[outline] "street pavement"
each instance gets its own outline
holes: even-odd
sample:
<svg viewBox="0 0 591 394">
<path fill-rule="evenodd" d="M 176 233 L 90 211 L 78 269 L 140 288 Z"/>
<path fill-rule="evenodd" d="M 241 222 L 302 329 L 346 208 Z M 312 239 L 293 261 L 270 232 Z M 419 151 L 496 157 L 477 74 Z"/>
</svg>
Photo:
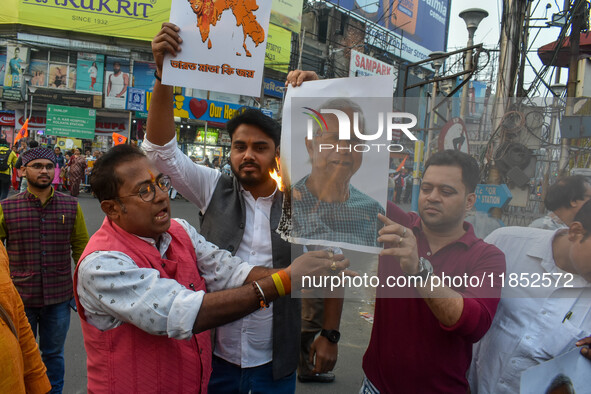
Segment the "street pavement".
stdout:
<svg viewBox="0 0 591 394">
<path fill-rule="evenodd" d="M 373 308 L 374 292 L 370 289 L 361 288 L 348 292 L 345 301 L 341 323 L 341 339 L 339 343 L 339 357 L 335 370 L 336 380 L 331 384 L 309 383 L 297 383 L 296 393 L 336 393 L 341 394 L 358 392 L 363 376 L 361 367 L 363 355 L 368 344 L 372 326 L 370 322 L 373 315 Z M 66 365 L 66 372 L 64 394 L 86 393 L 86 357 L 78 315 L 72 312 L 70 329 L 68 334 L 65 351 Z M 98 200 L 83 192 L 79 197 L 79 201 L 84 214 L 90 236 L 99 228 L 104 218 Z M 171 202 L 172 216 L 183 218 L 198 229 L 198 212 L 194 205 L 182 199 L 176 199 Z M 351 260 L 351 267 L 361 272 L 375 272 L 377 265 L 376 257 L 365 254 L 345 251 L 346 256 Z"/>
</svg>

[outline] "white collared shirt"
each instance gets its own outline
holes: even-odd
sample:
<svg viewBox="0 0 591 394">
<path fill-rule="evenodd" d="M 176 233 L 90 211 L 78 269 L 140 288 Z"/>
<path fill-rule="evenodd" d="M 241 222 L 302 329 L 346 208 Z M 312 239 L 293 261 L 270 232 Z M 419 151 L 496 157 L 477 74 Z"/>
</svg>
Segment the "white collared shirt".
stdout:
<svg viewBox="0 0 591 394">
<path fill-rule="evenodd" d="M 217 328 L 214 355 L 243 368 L 255 367 L 272 361 L 273 327 L 272 322 L 273 304 L 267 309 L 258 311 L 241 319 Z M 193 163 L 177 146 L 176 139 L 173 139 L 163 146 L 154 145 L 147 140 L 141 146 L 161 172 L 170 176 L 175 189 L 205 213 L 210 202 L 221 174 L 219 171 Z M 274 194 L 256 199 L 250 193 L 241 187 L 241 191 L 245 202 L 245 225 L 243 237 L 235 255 L 252 265 L 272 268 L 273 262 L 270 223 L 270 215 Z"/>
<path fill-rule="evenodd" d="M 576 348 L 575 342 L 591 334 L 591 284 L 578 275 L 573 275 L 568 288 L 564 287 L 565 283 L 564 277 L 567 273 L 556 266 L 553 259 L 552 242 L 556 233 L 564 230 L 554 231 L 523 227 L 509 227 L 496 230 L 484 240 L 495 245 L 505 253 L 507 269 L 502 296 L 490 330 L 473 348 L 473 358 L 468 377 L 472 393 L 519 393 L 521 374 L 528 368 L 572 350 Z M 530 285 L 525 287 L 517 286 L 517 282 L 509 278 L 521 278 L 522 272 L 530 281 Z M 532 281 L 538 275 L 552 279 L 551 287 L 545 280 L 537 281 L 532 287 Z M 556 278 L 561 273 L 563 278 L 556 288 Z"/>
<path fill-rule="evenodd" d="M 180 339 L 187 339 L 191 337 L 194 324 L 202 303 L 205 292 L 189 290 L 173 279 L 161 278 L 159 272 L 152 268 L 139 268 L 129 256 L 119 251 L 97 251 L 88 255 L 79 264 L 77 289 L 79 300 L 84 309 L 87 322 L 103 332 L 125 323 L 130 323 L 153 335 L 166 335 L 171 338 Z M 252 267 L 229 253 L 208 242 L 188 223 L 182 219 L 174 219 L 183 227 L 189 236 L 198 258 L 196 263 L 209 292 L 242 286 Z M 160 237 L 159 254 L 164 258 L 172 240 L 170 234 L 165 233 Z M 138 237 L 153 247 L 158 248 L 154 240 L 150 238 Z"/>
</svg>

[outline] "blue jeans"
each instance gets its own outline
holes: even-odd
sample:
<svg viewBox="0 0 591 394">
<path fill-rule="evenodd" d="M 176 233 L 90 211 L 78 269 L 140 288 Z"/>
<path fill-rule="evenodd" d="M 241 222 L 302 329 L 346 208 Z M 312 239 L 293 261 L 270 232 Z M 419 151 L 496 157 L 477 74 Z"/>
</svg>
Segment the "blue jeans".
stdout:
<svg viewBox="0 0 591 394">
<path fill-rule="evenodd" d="M 288 376 L 279 380 L 273 381 L 272 362 L 257 367 L 247 368 L 242 368 L 213 355 L 212 365 L 213 369 L 207 392 L 218 394 L 233 394 L 237 393 L 242 394 L 246 394 L 250 393 L 255 394 L 269 393 L 278 394 L 291 394 L 295 393 L 296 381 L 296 376 L 295 372 Z"/>
<path fill-rule="evenodd" d="M 64 382 L 65 367 L 64 356 L 64 349 L 66 338 L 70 323 L 70 302 L 66 301 L 61 303 L 35 308 L 26 307 L 25 311 L 35 337 L 37 337 L 37 332 L 39 332 L 39 346 L 42 358 L 47 368 L 47 375 L 51 383 L 52 387 L 51 393 L 62 393 Z"/>
</svg>

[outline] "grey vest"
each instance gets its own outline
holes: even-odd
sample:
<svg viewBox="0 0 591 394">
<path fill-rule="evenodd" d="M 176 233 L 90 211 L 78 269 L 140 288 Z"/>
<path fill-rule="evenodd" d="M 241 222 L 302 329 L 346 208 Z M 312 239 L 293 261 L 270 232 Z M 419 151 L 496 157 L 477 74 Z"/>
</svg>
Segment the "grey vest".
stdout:
<svg viewBox="0 0 591 394">
<path fill-rule="evenodd" d="M 223 174 L 217 184 L 207 210 L 201 219 L 201 234 L 209 241 L 221 248 L 229 251 L 234 255 L 238 249 L 243 236 L 245 225 L 245 205 L 238 181 L 233 177 Z M 286 296 L 273 301 L 273 379 L 278 380 L 291 374 L 296 370 L 299 358 L 301 321 L 301 300 Z M 271 210 L 270 220 L 273 261 L 273 268 L 286 268 L 291 262 L 291 245 L 280 237 L 276 231 L 281 216 L 283 195 L 279 190 L 275 195 Z"/>
</svg>

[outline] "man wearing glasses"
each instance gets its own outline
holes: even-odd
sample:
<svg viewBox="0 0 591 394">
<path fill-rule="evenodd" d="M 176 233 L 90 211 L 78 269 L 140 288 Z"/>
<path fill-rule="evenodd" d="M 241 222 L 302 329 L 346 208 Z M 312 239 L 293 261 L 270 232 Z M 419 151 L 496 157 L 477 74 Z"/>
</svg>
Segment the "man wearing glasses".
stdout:
<svg viewBox="0 0 591 394">
<path fill-rule="evenodd" d="M 52 393 L 61 393 L 64 382 L 64 346 L 70 321 L 70 302 L 73 296 L 72 267 L 72 258 L 77 262 L 88 241 L 88 234 L 82 211 L 76 198 L 55 191 L 52 185 L 55 173 L 56 157 L 53 150 L 45 148 L 35 148 L 22 153 L 23 175 L 28 181 L 27 190 L 0 202 L 0 239 L 5 241 L 10 263 L 11 277 L 22 298 L 27 316 L 35 337 L 39 334 L 39 345 L 43 360 L 47 368 L 47 374 L 52 385 Z"/>
<path fill-rule="evenodd" d="M 299 269 L 321 266 L 328 272 L 331 263 L 343 268 L 347 263 L 342 257 L 331 260 L 327 251 L 311 252 L 296 259 L 291 266 L 281 270 L 251 265 L 210 243 L 183 219 L 171 219 L 170 202 L 167 193 L 171 186 L 169 177 L 160 173 L 139 148 L 120 144 L 109 151 L 96 162 L 89 181 L 106 217 L 101 227 L 92 237 L 83 253 L 74 275 L 76 299 L 87 353 L 88 391 L 95 393 L 128 393 L 150 392 L 155 393 L 206 392 L 212 368 L 211 339 L 209 329 L 235 320 L 264 307 L 277 299 L 290 293 L 292 267 Z"/>
</svg>

